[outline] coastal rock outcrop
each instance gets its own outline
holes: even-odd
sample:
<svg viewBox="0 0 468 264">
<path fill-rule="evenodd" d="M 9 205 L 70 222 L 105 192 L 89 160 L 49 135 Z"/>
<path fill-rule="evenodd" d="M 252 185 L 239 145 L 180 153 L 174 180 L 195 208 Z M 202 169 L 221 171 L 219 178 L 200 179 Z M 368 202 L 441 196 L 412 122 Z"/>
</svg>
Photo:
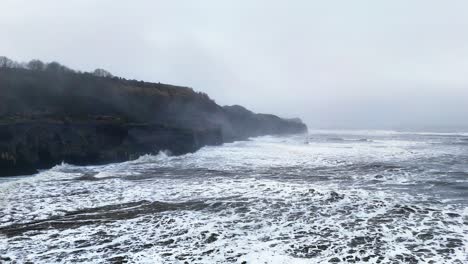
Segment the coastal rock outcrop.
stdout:
<svg viewBox="0 0 468 264">
<path fill-rule="evenodd" d="M 79 165 L 119 162 L 134 159 L 141 155 L 148 153 L 157 153 L 163 149 L 177 155 L 195 151 L 206 145 L 216 145 L 222 143 L 221 130 L 210 129 L 204 130 L 197 130 L 173 127 L 155 124 L 127 124 L 119 122 L 106 121 L 94 122 L 75 122 L 29 121 L 6 124 L 0 124 L 0 169 L 2 175 L 32 174 L 38 169 L 43 169 L 51 167 L 62 162 Z"/>
<path fill-rule="evenodd" d="M 123 79 L 109 75 L 103 76 L 87 73 L 78 73 L 56 63 L 50 67 L 45 66 L 40 69 L 30 69 L 22 67 L 0 67 L 0 176 L 21 175 L 34 173 L 39 169 L 45 169 L 62 162 L 80 165 L 109 163 L 130 160 L 147 153 L 157 153 L 161 150 L 167 150 L 176 155 L 193 152 L 206 145 L 215 145 L 259 135 L 302 133 L 308 129 L 299 119 L 283 119 L 273 115 L 263 114 L 256 114 L 240 106 L 229 106 L 221 107 L 206 95 L 185 87 Z"/>
</svg>

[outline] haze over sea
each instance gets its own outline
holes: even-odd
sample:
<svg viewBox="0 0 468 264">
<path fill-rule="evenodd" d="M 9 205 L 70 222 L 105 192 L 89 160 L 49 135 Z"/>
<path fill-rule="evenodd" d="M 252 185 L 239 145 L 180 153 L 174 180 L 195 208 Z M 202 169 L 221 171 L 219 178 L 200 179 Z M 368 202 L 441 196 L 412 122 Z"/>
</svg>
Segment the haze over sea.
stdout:
<svg viewBox="0 0 468 264">
<path fill-rule="evenodd" d="M 155 156 L 145 155 L 134 161 L 98 166 L 75 166 L 63 164 L 31 176 L 2 179 L 0 186 L 0 262 L 25 263 L 29 261 L 36 263 L 103 263 L 270 263 L 322 263 L 326 262 L 377 263 L 468 263 L 468 133 L 432 133 L 365 130 L 313 130 L 309 134 L 284 137 L 268 136 L 203 148 L 196 153 L 170 157 L 166 152 Z"/>
</svg>

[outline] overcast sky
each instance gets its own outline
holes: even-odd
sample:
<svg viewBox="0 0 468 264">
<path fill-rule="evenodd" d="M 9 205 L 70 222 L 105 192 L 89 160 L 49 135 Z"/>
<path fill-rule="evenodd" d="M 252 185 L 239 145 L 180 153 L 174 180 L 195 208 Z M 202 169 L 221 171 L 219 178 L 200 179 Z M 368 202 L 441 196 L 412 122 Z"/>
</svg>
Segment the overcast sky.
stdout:
<svg viewBox="0 0 468 264">
<path fill-rule="evenodd" d="M 207 93 L 219 104 L 241 104 L 257 112 L 273 113 L 286 117 L 301 117 L 311 128 L 380 128 L 409 129 L 447 127 L 468 127 L 468 1 L 434 0 L 403 0 L 381 1 L 370 0 L 244 1 L 199 1 L 40 0 L 0 0 L 0 54 L 22 62 L 35 58 L 47 61 L 58 61 L 72 68 L 89 71 L 100 66 L 121 77 L 189 86 Z"/>
</svg>

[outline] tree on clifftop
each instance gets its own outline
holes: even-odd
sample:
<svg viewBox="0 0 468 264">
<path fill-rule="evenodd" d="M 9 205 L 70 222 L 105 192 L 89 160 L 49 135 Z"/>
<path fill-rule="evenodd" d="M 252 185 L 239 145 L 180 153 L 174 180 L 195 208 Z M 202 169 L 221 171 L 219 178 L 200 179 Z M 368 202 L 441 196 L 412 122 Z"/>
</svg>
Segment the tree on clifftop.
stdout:
<svg viewBox="0 0 468 264">
<path fill-rule="evenodd" d="M 98 77 L 102 77 L 109 78 L 114 76 L 109 72 L 103 69 L 97 68 L 99 69 L 94 70 L 93 75 L 94 75 Z"/>
<path fill-rule="evenodd" d="M 73 72 L 75 72 L 74 71 L 65 66 L 60 64 L 61 63 L 55 62 L 50 62 L 52 63 L 48 63 L 45 67 L 45 70 L 51 72 L 56 73 Z"/>
<path fill-rule="evenodd" d="M 31 70 L 38 71 L 43 71 L 45 69 L 45 65 L 42 61 L 38 60 L 32 60 L 27 64 L 27 68 Z"/>
<path fill-rule="evenodd" d="M 19 63 L 16 62 L 4 56 L 0 56 L 0 68 L 16 68 L 20 66 Z"/>
</svg>

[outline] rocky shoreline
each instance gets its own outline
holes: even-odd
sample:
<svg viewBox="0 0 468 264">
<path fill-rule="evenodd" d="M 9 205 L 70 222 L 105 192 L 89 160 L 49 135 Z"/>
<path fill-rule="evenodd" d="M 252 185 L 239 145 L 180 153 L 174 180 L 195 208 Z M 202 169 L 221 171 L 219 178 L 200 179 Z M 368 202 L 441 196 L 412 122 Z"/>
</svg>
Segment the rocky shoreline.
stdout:
<svg viewBox="0 0 468 264">
<path fill-rule="evenodd" d="M 199 130 L 197 131 L 183 128 L 171 127 L 155 124 L 128 124 L 116 122 L 77 122 L 76 123 L 44 121 L 17 122 L 19 123 L 0 124 L 0 176 L 31 174 L 36 173 L 38 169 L 46 169 L 62 162 L 78 165 L 99 164 L 118 162 L 135 159 L 142 155 L 166 150 L 175 155 L 193 152 L 206 145 L 215 145 L 223 143 L 220 131 L 215 129 Z"/>
<path fill-rule="evenodd" d="M 256 114 L 240 106 L 219 106 L 205 94 L 196 92 L 189 88 L 156 83 L 150 83 L 109 76 L 104 77 L 86 73 L 79 73 L 62 66 L 52 63 L 53 67 L 38 69 L 0 67 L 0 176 L 9 176 L 33 174 L 39 169 L 46 169 L 62 162 L 78 165 L 101 164 L 131 160 L 145 154 L 154 154 L 164 150 L 176 155 L 194 152 L 206 145 L 218 145 L 236 140 L 244 140 L 250 137 L 272 134 L 289 134 L 306 132 L 308 128 L 298 119 L 284 119 L 268 114 Z"/>
</svg>

